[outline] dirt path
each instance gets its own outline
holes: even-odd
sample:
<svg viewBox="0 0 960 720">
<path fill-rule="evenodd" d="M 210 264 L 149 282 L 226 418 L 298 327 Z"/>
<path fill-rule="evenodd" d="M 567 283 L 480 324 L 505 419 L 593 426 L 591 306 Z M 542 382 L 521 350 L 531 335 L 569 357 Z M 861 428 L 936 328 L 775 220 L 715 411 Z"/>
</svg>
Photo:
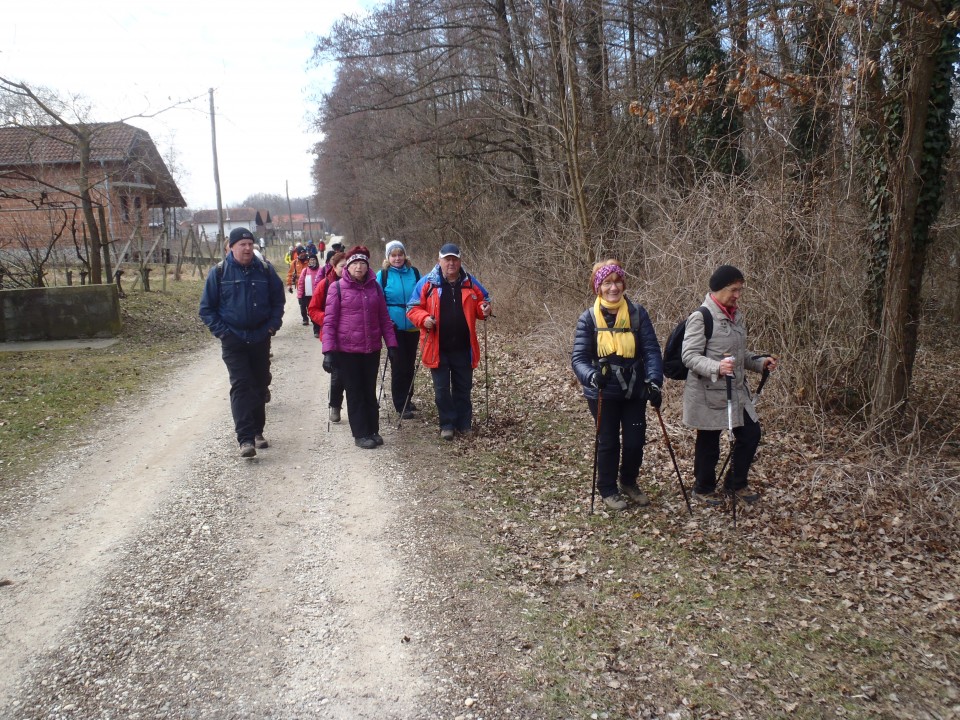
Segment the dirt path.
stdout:
<svg viewBox="0 0 960 720">
<path fill-rule="evenodd" d="M 65 446 L 46 469 L 2 501 L 7 511 L 0 522 L 0 577 L 13 583 L 0 588 L 0 717 L 201 717 L 433 718 L 430 706 L 437 682 L 416 620 L 414 582 L 404 568 L 411 537 L 398 512 L 405 490 L 390 426 L 382 429 L 388 445 L 374 452 L 355 449 L 346 420 L 326 431 L 327 376 L 320 369 L 320 346 L 300 324 L 295 302 L 289 295 L 285 325 L 274 341 L 274 384 L 265 433 L 272 445 L 251 462 L 239 458 L 232 434 L 226 373 L 214 344 L 185 361 L 168 381 L 98 420 L 100 428 L 79 447 Z"/>
</svg>

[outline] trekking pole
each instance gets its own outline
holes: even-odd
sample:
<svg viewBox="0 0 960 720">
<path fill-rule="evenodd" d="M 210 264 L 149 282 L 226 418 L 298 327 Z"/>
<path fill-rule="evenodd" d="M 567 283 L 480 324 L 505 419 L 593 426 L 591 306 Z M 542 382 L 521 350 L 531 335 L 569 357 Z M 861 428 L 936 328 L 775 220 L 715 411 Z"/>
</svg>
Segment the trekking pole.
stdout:
<svg viewBox="0 0 960 720">
<path fill-rule="evenodd" d="M 765 366 L 762 372 L 761 379 L 754 396 L 754 403 L 758 400 L 765 384 L 770 375 L 770 370 Z M 730 454 L 725 459 L 720 471 L 720 477 L 722 477 L 730 460 Z M 758 358 L 772 357 L 768 355 L 755 356 Z"/>
<path fill-rule="evenodd" d="M 729 439 L 731 444 L 728 459 L 732 456 L 735 444 L 735 436 L 733 430 L 732 390 L 733 377 L 732 373 L 726 376 L 727 410 Z M 734 529 L 737 529 L 737 499 L 736 490 L 731 490 L 732 500 L 732 508 Z M 732 475 L 732 464 L 730 471 Z"/>
<path fill-rule="evenodd" d="M 602 397 L 603 393 L 602 388 L 598 388 L 598 398 L 594 450 L 590 512 L 591 516 L 594 512 L 594 508 L 597 482 L 598 468 L 599 438 L 602 413 Z"/>
<path fill-rule="evenodd" d="M 484 351 L 485 392 L 485 423 L 489 424 L 490 417 L 489 410 L 489 378 L 488 357 L 487 346 L 488 348 L 487 337 L 487 320 L 484 319 L 483 329 Z"/>
<path fill-rule="evenodd" d="M 328 390 L 327 425 L 327 432 L 330 433 L 330 403 L 332 399 L 332 372 L 329 379 Z"/>
<path fill-rule="evenodd" d="M 399 419 L 397 428 L 398 432 L 402 424 L 403 416 L 407 409 L 412 396 L 413 389 L 418 371 L 422 360 L 422 355 L 418 352 L 417 360 L 416 361 L 413 375 L 410 386 L 406 395 L 403 407 L 399 414 Z"/>
<path fill-rule="evenodd" d="M 389 353 L 388 351 L 385 358 L 380 380 L 380 387 L 377 400 L 378 410 L 381 406 L 381 401 L 383 396 L 384 390 L 385 375 L 388 361 L 389 361 Z"/>
<path fill-rule="evenodd" d="M 655 411 L 659 420 L 660 425 L 662 429 L 665 441 L 678 478 L 679 485 L 690 516 L 692 517 L 692 509 L 689 500 L 687 491 L 683 482 L 681 474 L 669 436 L 659 408 L 654 407 Z"/>
</svg>

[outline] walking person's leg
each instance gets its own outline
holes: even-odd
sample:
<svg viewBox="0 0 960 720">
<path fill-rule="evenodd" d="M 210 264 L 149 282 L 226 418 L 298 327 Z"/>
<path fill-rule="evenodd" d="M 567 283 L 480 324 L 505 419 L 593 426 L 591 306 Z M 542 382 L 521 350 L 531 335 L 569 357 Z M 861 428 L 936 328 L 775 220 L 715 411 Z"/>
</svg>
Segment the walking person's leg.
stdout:
<svg viewBox="0 0 960 720">
<path fill-rule="evenodd" d="M 235 336 L 230 335 L 222 343 L 222 357 L 227 368 L 231 385 L 230 392 L 231 409 L 234 421 L 236 435 L 239 444 L 253 443 L 258 430 L 258 419 L 255 414 L 256 408 L 263 406 L 263 390 L 260 379 L 255 375 L 248 345 Z"/>
<path fill-rule="evenodd" d="M 623 410 L 623 401 L 604 397 L 602 413 L 597 438 L 597 490 L 604 499 L 618 494 L 617 479 L 621 448 L 621 434 L 620 429 Z M 588 405 L 596 424 L 598 401 L 594 399 L 588 399 Z"/>
<path fill-rule="evenodd" d="M 330 376 L 330 388 L 329 413 L 330 419 L 334 422 L 340 422 L 344 396 L 344 388 L 340 368 L 336 366 Z"/>
<path fill-rule="evenodd" d="M 470 350 L 450 353 L 451 391 L 451 396 L 455 411 L 455 429 L 462 433 L 470 433 L 472 425 L 472 400 L 471 396 L 473 383 L 473 369 L 471 365 L 471 355 Z"/>
<path fill-rule="evenodd" d="M 414 372 L 419 341 L 419 333 L 398 331 L 397 335 L 398 347 L 394 359 L 391 363 L 391 393 L 392 401 L 398 413 L 402 412 L 408 398 L 408 393 L 412 395 Z"/>
<path fill-rule="evenodd" d="M 734 429 L 734 435 L 736 439 L 732 461 L 732 468 L 726 479 L 725 489 L 729 491 L 736 491 L 748 486 L 748 474 L 753 461 L 762 436 L 761 425 L 750 417 L 748 413 L 744 413 L 744 424 L 740 427 Z"/>
<path fill-rule="evenodd" d="M 433 381 L 435 394 L 435 402 L 438 413 L 438 420 L 441 431 L 441 437 L 452 440 L 456 419 L 456 413 L 451 392 L 451 372 L 448 353 L 440 352 L 438 368 L 431 368 L 431 376 Z"/>
<path fill-rule="evenodd" d="M 379 374 L 381 351 L 356 356 L 362 368 L 361 400 L 362 404 L 361 414 L 363 437 L 373 438 L 378 444 L 382 444 L 382 438 L 379 438 L 379 406 L 377 400 L 377 382 Z"/>
<path fill-rule="evenodd" d="M 259 401 L 254 404 L 253 414 L 257 429 L 255 437 L 262 436 L 265 424 L 265 407 L 266 393 L 272 378 L 270 370 L 270 341 L 265 341 L 261 343 L 250 344 L 249 349 L 250 363 L 252 372 L 259 391 Z M 266 447 L 266 444 L 258 443 L 259 447 Z"/>
<path fill-rule="evenodd" d="M 360 355 L 353 353 L 340 353 L 337 365 L 346 397 L 348 420 L 353 437 L 358 440 L 367 437 L 365 416 L 363 408 L 363 399 L 364 365 L 359 359 Z"/>
<path fill-rule="evenodd" d="M 299 306 L 302 319 L 302 325 L 306 326 L 309 322 L 309 317 L 307 312 L 307 308 L 309 301 L 309 297 L 306 295 L 298 299 Z"/>
<path fill-rule="evenodd" d="M 622 403 L 621 439 L 622 453 L 620 472 L 620 484 L 623 491 L 629 498 L 640 505 L 649 505 L 649 499 L 638 486 L 638 479 L 644 451 L 646 424 L 646 400 L 629 400 Z"/>
<path fill-rule="evenodd" d="M 720 457 L 720 430 L 698 430 L 695 443 L 694 470 L 694 493 L 710 506 L 720 506 L 724 500 L 716 493 L 717 471 L 717 463 Z"/>
</svg>

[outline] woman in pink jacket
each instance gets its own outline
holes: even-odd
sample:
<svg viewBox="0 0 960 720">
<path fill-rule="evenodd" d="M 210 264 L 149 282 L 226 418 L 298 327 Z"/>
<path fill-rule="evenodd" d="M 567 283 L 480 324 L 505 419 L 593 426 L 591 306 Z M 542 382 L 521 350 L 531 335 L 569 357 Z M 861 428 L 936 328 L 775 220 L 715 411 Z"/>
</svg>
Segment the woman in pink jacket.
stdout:
<svg viewBox="0 0 960 720">
<path fill-rule="evenodd" d="M 388 356 L 396 353 L 397 341 L 382 289 L 369 267 L 369 250 L 363 246 L 356 246 L 347 252 L 346 266 L 340 279 L 332 284 L 327 291 L 326 306 L 322 329 L 324 358 L 323 367 L 328 373 L 337 370 L 346 392 L 348 418 L 357 447 L 372 449 L 384 443 L 379 433 L 379 409 L 376 396 L 376 385 L 382 342 L 386 341 Z"/>
</svg>

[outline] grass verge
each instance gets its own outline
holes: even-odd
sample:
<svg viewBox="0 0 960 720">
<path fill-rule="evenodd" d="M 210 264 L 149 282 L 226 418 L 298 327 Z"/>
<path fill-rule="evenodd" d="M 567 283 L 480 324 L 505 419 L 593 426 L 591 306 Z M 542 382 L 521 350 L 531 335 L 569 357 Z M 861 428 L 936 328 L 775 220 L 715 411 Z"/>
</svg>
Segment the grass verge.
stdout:
<svg viewBox="0 0 960 720">
<path fill-rule="evenodd" d="M 167 281 L 167 292 L 130 292 L 121 302 L 123 328 L 118 342 L 105 349 L 41 350 L 26 352 L 0 352 L 0 374 L 4 379 L 0 397 L 0 484 L 5 485 L 35 469 L 56 444 L 72 433 L 81 432 L 86 423 L 95 423 L 99 412 L 116 401 L 175 370 L 180 355 L 199 346 L 209 336 L 197 313 L 202 284 L 198 277 L 177 282 Z"/>
</svg>

